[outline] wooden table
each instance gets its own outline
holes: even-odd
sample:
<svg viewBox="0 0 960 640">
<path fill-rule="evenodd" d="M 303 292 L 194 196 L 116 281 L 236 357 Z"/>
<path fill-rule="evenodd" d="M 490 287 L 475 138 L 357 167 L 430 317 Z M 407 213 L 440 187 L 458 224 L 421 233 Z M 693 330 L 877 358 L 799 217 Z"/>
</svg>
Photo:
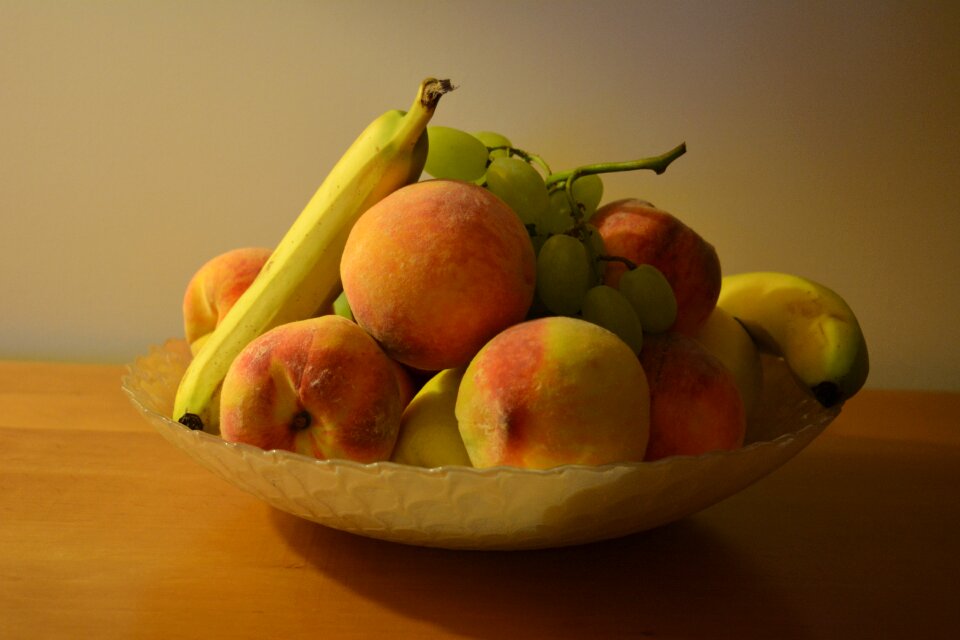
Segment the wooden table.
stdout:
<svg viewBox="0 0 960 640">
<path fill-rule="evenodd" d="M 162 439 L 131 407 L 118 386 L 123 367 L 0 362 L 0 638 L 318 638 L 885 638 L 934 639 L 960 636 L 960 394 L 866 390 L 850 402 L 826 433 L 787 465 L 741 493 L 695 516 L 650 532 L 580 547 L 530 552 L 459 552 L 402 546 L 331 530 L 277 511 L 214 476 Z"/>
</svg>

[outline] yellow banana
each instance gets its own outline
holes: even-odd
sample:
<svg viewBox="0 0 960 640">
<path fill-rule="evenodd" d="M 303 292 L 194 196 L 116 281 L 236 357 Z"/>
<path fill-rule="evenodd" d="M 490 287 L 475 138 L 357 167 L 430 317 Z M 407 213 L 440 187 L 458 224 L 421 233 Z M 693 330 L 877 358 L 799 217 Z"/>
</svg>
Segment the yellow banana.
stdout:
<svg viewBox="0 0 960 640">
<path fill-rule="evenodd" d="M 725 276 L 717 305 L 740 321 L 763 351 L 781 356 L 792 371 L 811 391 L 821 404 L 828 407 L 840 404 L 853 395 L 863 386 L 869 372 L 869 361 L 866 343 L 859 324 L 851 308 L 838 294 L 821 284 L 799 276 L 774 272 L 752 272 Z"/>
<path fill-rule="evenodd" d="M 427 78 L 421 84 L 410 111 L 391 110 L 376 118 L 347 149 L 278 244 L 258 276 L 209 336 L 189 365 L 180 383 L 174 402 L 173 418 L 193 429 L 214 430 L 218 422 L 218 392 L 227 370 L 236 356 L 249 342 L 269 329 L 284 323 L 307 318 L 331 304 L 339 292 L 339 261 L 348 235 L 354 223 L 364 211 L 393 191 L 419 178 L 426 158 L 427 142 L 426 128 L 442 95 L 453 88 L 449 81 Z"/>
</svg>

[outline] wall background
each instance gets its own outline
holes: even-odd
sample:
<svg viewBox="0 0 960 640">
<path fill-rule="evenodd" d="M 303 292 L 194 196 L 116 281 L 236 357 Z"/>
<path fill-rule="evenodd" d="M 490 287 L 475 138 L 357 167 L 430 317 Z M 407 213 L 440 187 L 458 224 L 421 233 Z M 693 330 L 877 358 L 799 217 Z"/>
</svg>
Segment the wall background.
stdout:
<svg viewBox="0 0 960 640">
<path fill-rule="evenodd" d="M 680 216 L 716 246 L 726 272 L 766 269 L 796 272 L 826 282 L 845 296 L 857 312 L 870 343 L 873 368 L 868 386 L 960 390 L 960 258 L 960 72 L 960 10 L 952 2 L 637 2 L 365 1 L 349 2 L 165 1 L 161 2 L 0 0 L 0 300 L 0 358 L 125 362 L 167 337 L 182 335 L 179 304 L 187 279 L 206 258 L 240 245 L 274 245 L 354 135 L 380 111 L 407 107 L 421 77 L 451 77 L 460 88 L 444 98 L 434 122 L 471 130 L 494 129 L 546 157 L 555 168 L 653 155 L 686 141 L 690 152 L 661 176 L 634 172 L 607 178 L 607 199 L 639 195 Z"/>
</svg>

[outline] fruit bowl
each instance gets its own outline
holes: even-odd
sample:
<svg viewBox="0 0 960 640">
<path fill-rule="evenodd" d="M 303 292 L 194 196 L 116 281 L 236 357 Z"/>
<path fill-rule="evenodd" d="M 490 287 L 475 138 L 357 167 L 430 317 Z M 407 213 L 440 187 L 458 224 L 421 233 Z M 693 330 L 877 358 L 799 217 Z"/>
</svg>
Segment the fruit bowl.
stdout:
<svg viewBox="0 0 960 640">
<path fill-rule="evenodd" d="M 369 537 L 413 545 L 457 549 L 530 549 L 567 546 L 614 538 L 660 526 L 698 512 L 742 490 L 785 463 L 816 438 L 839 413 L 839 408 L 825 409 L 800 387 L 780 359 L 764 357 L 765 392 L 742 449 L 690 457 L 674 457 L 646 463 L 627 463 L 598 466 L 569 465 L 546 470 L 527 470 L 503 467 L 480 469 L 460 467 L 419 468 L 387 462 L 364 464 L 340 460 L 322 461 L 286 451 L 269 451 L 223 441 L 219 436 L 189 429 L 169 418 L 177 386 L 191 356 L 183 340 L 170 340 L 135 360 L 122 379 L 122 387 L 140 413 L 162 436 L 218 476 L 276 508 L 329 527 Z"/>
</svg>

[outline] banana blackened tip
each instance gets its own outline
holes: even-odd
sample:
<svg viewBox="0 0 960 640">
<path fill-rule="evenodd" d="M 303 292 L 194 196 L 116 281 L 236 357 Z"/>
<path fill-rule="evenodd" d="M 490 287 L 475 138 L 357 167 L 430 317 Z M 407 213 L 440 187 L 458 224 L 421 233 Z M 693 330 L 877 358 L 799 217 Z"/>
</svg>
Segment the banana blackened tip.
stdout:
<svg viewBox="0 0 960 640">
<path fill-rule="evenodd" d="M 425 83 L 424 89 L 421 101 L 424 106 L 431 107 L 435 106 L 443 95 L 457 89 L 449 79 L 439 79 L 429 78 Z"/>
<path fill-rule="evenodd" d="M 832 382 L 824 381 L 813 386 L 811 390 L 814 396 L 820 404 L 826 408 L 831 408 L 839 404 L 844 400 L 842 391 L 838 385 Z"/>
<path fill-rule="evenodd" d="M 189 429 L 195 431 L 202 431 L 204 427 L 202 419 L 198 415 L 191 413 L 186 413 L 177 420 Z"/>
</svg>

